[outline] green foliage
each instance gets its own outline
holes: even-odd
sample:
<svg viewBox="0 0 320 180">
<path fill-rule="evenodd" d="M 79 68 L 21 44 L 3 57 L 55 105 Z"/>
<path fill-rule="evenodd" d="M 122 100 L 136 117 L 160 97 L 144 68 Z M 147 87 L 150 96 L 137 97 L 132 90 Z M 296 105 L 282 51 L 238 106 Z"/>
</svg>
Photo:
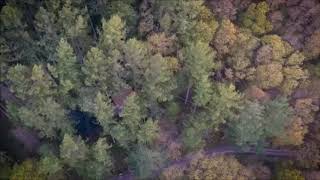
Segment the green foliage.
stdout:
<svg viewBox="0 0 320 180">
<path fill-rule="evenodd" d="M 230 85 L 222 84 L 218 84 L 211 99 L 207 108 L 208 108 L 208 113 L 211 118 L 211 121 L 209 127 L 217 128 L 221 123 L 223 124 L 227 122 L 228 119 L 232 119 L 234 117 L 235 113 L 239 111 L 242 107 L 241 103 L 243 98 L 242 95 L 237 92 L 235 86 L 231 84 Z"/>
<path fill-rule="evenodd" d="M 213 92 L 212 85 L 208 78 L 202 78 L 204 79 L 199 79 L 199 81 L 197 81 L 197 85 L 196 83 L 194 89 L 195 95 L 193 96 L 193 100 L 195 104 L 195 105 L 200 106 L 206 106 L 211 99 L 212 94 Z"/>
<path fill-rule="evenodd" d="M 233 79 L 235 80 L 242 79 L 246 80 L 250 80 L 254 78 L 255 67 L 253 67 L 252 60 L 255 56 L 255 50 L 258 48 L 260 40 L 247 31 L 241 30 L 237 35 L 237 39 L 233 43 L 231 47 L 230 46 L 226 47 L 227 52 L 228 50 L 229 55 L 226 60 L 227 60 L 227 65 L 231 67 L 233 71 L 232 77 L 228 77 Z M 261 55 L 260 48 L 257 52 L 256 58 L 258 62 L 265 57 L 264 55 L 265 54 Z M 221 37 L 224 40 L 228 38 L 229 37 Z M 265 55 L 269 58 L 269 54 Z M 262 58 L 261 59 L 258 55 L 262 56 Z M 217 48 L 221 47 L 222 46 L 218 46 Z M 219 38 L 219 37 L 219 36 L 216 37 Z"/>
<path fill-rule="evenodd" d="M 276 35 L 266 35 L 262 37 L 261 40 L 264 45 L 268 45 L 272 47 L 272 55 L 273 61 L 279 62 L 283 64 L 284 60 L 283 58 L 289 55 L 293 50 L 289 43 L 282 40 L 280 36 Z"/>
<path fill-rule="evenodd" d="M 231 128 L 231 132 L 230 132 L 233 139 L 235 139 L 237 145 L 241 146 L 256 145 L 261 142 L 261 141 L 264 136 L 264 132 L 260 129 L 264 129 L 263 124 L 264 119 L 263 118 L 264 106 L 263 106 L 256 102 L 249 102 L 236 120 L 232 124 Z"/>
<path fill-rule="evenodd" d="M 13 27 L 17 27 L 22 26 L 21 17 L 22 19 L 22 14 L 16 6 L 13 5 L 15 4 L 9 4 L 9 3 L 1 9 L 0 19 L 2 24 L 7 28 Z"/>
<path fill-rule="evenodd" d="M 10 79 L 11 83 L 12 81 L 11 90 L 17 94 L 17 96 L 23 99 L 29 94 L 27 93 L 30 87 L 30 79 L 27 78 L 30 77 L 30 71 L 27 66 L 21 65 L 22 64 L 18 64 L 15 66 L 10 68 L 7 76 L 9 81 Z"/>
<path fill-rule="evenodd" d="M 230 129 L 230 133 L 232 138 L 236 144 L 243 147 L 247 147 L 253 145 L 257 145 L 265 142 L 266 138 L 270 138 L 278 136 L 284 133 L 286 127 L 289 123 L 291 119 L 292 112 L 286 99 L 284 98 L 278 98 L 271 101 L 266 102 L 265 104 L 261 105 L 256 102 L 248 102 L 243 110 L 241 111 L 239 116 L 235 118 L 235 120 L 231 122 Z"/>
<path fill-rule="evenodd" d="M 129 73 L 128 77 L 131 81 L 131 86 L 137 89 L 140 89 L 144 82 L 143 76 L 146 69 L 148 65 L 148 63 L 147 59 L 149 54 L 148 55 L 148 50 L 146 44 L 141 41 L 139 41 L 135 39 L 130 39 L 126 42 L 124 50 L 125 55 L 124 58 L 126 64 L 125 65 L 128 70 L 129 68 Z"/>
<path fill-rule="evenodd" d="M 106 139 L 104 139 L 100 138 L 95 144 L 91 146 L 90 152 L 88 156 L 89 156 L 86 163 L 85 168 L 86 170 L 80 173 L 83 177 L 88 177 L 86 178 L 94 180 L 97 179 L 101 179 L 106 175 L 110 173 L 112 166 L 111 158 L 108 152 L 106 151 L 111 147 L 107 144 Z"/>
<path fill-rule="evenodd" d="M 61 39 L 58 46 L 56 51 L 57 55 L 57 63 L 53 65 L 48 65 L 49 70 L 52 74 L 53 76 L 59 80 L 60 92 L 63 94 L 65 94 L 72 89 L 75 89 L 79 87 L 79 74 L 80 68 L 75 55 L 72 48 L 65 39 Z"/>
<path fill-rule="evenodd" d="M 105 91 L 112 80 L 112 71 L 113 59 L 109 58 L 105 58 L 107 57 L 103 54 L 103 51 L 98 48 L 92 47 L 89 51 L 85 60 L 84 65 L 81 69 L 85 77 L 84 81 L 87 86 L 90 86 L 97 87 L 100 89 Z"/>
<path fill-rule="evenodd" d="M 133 170 L 136 176 L 140 179 L 144 179 L 149 178 L 153 175 L 154 171 L 155 171 L 163 166 L 166 160 L 166 157 L 161 153 L 148 148 L 149 147 L 143 146 L 137 146 L 134 151 L 132 151 L 129 155 L 128 159 L 129 163 L 129 168 Z"/>
<path fill-rule="evenodd" d="M 198 113 L 198 114 L 191 116 L 183 131 L 182 135 L 182 139 L 184 147 L 188 150 L 190 151 L 193 150 L 197 150 L 202 148 L 205 144 L 205 142 L 203 138 L 206 133 L 207 132 L 209 127 L 207 126 L 208 124 L 208 116 L 204 113 Z"/>
<path fill-rule="evenodd" d="M 62 29 L 65 36 L 73 38 L 73 37 L 80 36 L 86 36 L 88 26 L 87 23 L 86 17 L 82 15 L 85 12 L 81 12 L 81 10 L 76 7 L 75 4 L 72 4 L 72 0 L 65 0 L 61 10 L 59 12 L 59 16 L 58 23 Z"/>
<path fill-rule="evenodd" d="M 61 179 L 57 175 L 77 174 L 80 179 L 98 180 L 108 178 L 125 169 L 134 170 L 137 179 L 152 179 L 162 168 L 166 157 L 158 151 L 163 147 L 173 160 L 183 153 L 210 147 L 212 135 L 222 136 L 225 129 L 235 144 L 243 147 L 256 146 L 270 141 L 275 145 L 282 140 L 286 144 L 302 144 L 304 136 L 309 129 L 311 139 L 300 149 L 298 160 L 306 168 L 316 167 L 319 163 L 319 154 L 316 131 L 317 127 L 307 125 L 312 122 L 317 109 L 313 99 L 302 101 L 297 100 L 294 119 L 288 101 L 280 97 L 269 101 L 269 95 L 262 90 L 277 89 L 282 95 L 289 96 L 298 88 L 303 88 L 302 82 L 308 82 L 309 74 L 303 67 L 309 65 L 304 59 L 316 59 L 319 55 L 318 30 L 305 39 L 304 53 L 295 50 L 291 45 L 278 35 L 270 34 L 272 26 L 267 17 L 269 10 L 267 2 L 246 4 L 228 1 L 207 3 L 203 0 L 55 0 L 45 0 L 40 3 L 33 0 L 18 1 L 13 0 L 3 5 L 0 14 L 0 54 L 1 88 L 8 86 L 12 92 L 3 91 L 7 110 L 16 127 L 23 126 L 38 133 L 42 143 L 48 143 L 50 151 L 40 153 L 39 161 L 26 161 L 14 167 L 11 179 Z M 176 168 L 181 170 L 177 176 L 194 179 L 257 179 L 234 158 L 223 156 L 211 157 L 204 155 L 186 165 L 181 163 Z M 69 112 L 79 108 L 82 112 L 87 113 L 98 121 L 99 138 L 95 134 L 86 140 L 74 136 L 75 128 L 68 116 Z M 247 102 L 241 93 L 247 85 L 260 87 L 256 90 L 265 97 L 253 102 Z M 289 167 L 278 173 L 280 179 L 301 179 L 301 174 Z M 231 21 L 222 16 L 219 25 L 214 16 L 226 13 L 236 17 L 241 22 Z M 11 172 L 8 163 L 0 160 L 0 168 L 8 166 L 1 171 Z M 109 140 L 119 149 L 112 148 L 114 157 L 111 158 Z M 311 75 L 318 74 L 319 65 L 314 65 Z M 192 99 L 183 104 L 186 90 Z M 308 92 L 308 96 L 317 97 L 316 93 Z M 236 11 L 248 6 L 244 13 Z M 121 92 L 130 90 L 129 95 Z M 166 122 L 170 117 L 174 122 Z M 117 102 L 119 95 L 122 102 Z M 295 93 L 299 97 L 300 90 Z M 116 162 L 113 167 L 113 158 Z"/>
<path fill-rule="evenodd" d="M 73 168 L 81 168 L 82 163 L 85 161 L 88 149 L 85 144 L 84 141 L 79 138 L 74 138 L 68 134 L 65 134 L 61 145 L 60 146 L 60 156 L 64 163 Z"/>
<path fill-rule="evenodd" d="M 45 176 L 55 175 L 55 174 L 63 169 L 63 166 L 60 160 L 55 156 L 51 154 L 50 155 L 42 157 L 40 161 L 39 162 L 39 168 L 42 174 L 47 175 Z"/>
<path fill-rule="evenodd" d="M 142 113 L 141 107 L 139 106 L 138 101 L 138 97 L 135 95 L 129 95 L 131 96 L 127 97 L 125 105 L 122 112 L 123 122 L 126 126 L 130 132 L 130 133 L 134 134 L 139 128 L 140 123 L 142 119 L 144 116 Z"/>
<path fill-rule="evenodd" d="M 160 24 L 161 29 L 165 30 L 167 32 L 176 32 L 181 43 L 185 45 L 192 42 L 197 41 L 202 41 L 208 44 L 212 39 L 214 34 L 218 26 L 218 24 L 209 9 L 205 5 L 203 0 L 193 1 L 189 1 L 175 0 L 170 2 L 164 1 L 155 1 L 155 7 L 156 11 L 155 15 Z"/>
<path fill-rule="evenodd" d="M 241 22 L 243 26 L 252 30 L 252 32 L 261 35 L 259 34 L 264 34 L 271 31 L 273 27 L 272 26 L 271 22 L 269 22 L 267 18 L 267 14 L 269 10 L 269 7 L 267 3 L 265 2 L 261 2 L 257 4 L 254 3 L 253 2 L 242 16 L 241 18 Z"/>
<path fill-rule="evenodd" d="M 178 116 L 178 115 L 181 111 L 182 110 L 180 106 L 177 102 L 171 101 L 170 103 L 169 101 L 167 105 L 166 103 L 166 109 L 167 113 L 170 118 L 174 118 Z"/>
<path fill-rule="evenodd" d="M 67 134 L 65 134 L 64 138 L 60 147 L 60 156 L 64 162 L 70 167 L 75 169 L 78 174 L 89 179 L 102 179 L 106 174 L 110 172 L 112 164 L 111 163 L 111 158 L 106 150 L 110 148 L 105 139 L 100 139 L 94 144 L 90 147 L 84 143 L 84 141 L 79 138 L 74 138 Z"/>
<path fill-rule="evenodd" d="M 12 161 L 4 152 L 0 151 L 0 179 L 9 179 L 9 178 L 11 174 L 12 169 L 10 165 L 11 161 Z"/>
<path fill-rule="evenodd" d="M 125 24 L 122 20 L 118 15 L 114 15 L 107 21 L 103 20 L 102 23 L 102 29 L 101 36 L 99 42 L 99 48 L 105 52 L 109 52 L 122 46 L 123 42 L 125 39 Z"/>
<path fill-rule="evenodd" d="M 207 43 L 211 41 L 216 30 L 218 25 L 210 11 L 204 4 L 204 1 L 200 0 L 201 1 L 180 1 L 178 9 L 179 11 L 177 14 L 178 23 L 177 24 L 177 33 L 180 39 L 183 43 L 188 44 L 189 42 L 200 41 Z"/>
<path fill-rule="evenodd" d="M 136 94 L 131 94 L 126 100 L 125 104 L 121 113 L 122 120 L 118 123 L 112 126 L 111 130 L 111 134 L 119 143 L 123 147 L 127 148 L 133 143 L 137 142 L 141 144 L 150 144 L 158 135 L 159 128 L 157 122 L 149 118 L 145 121 L 145 115 L 143 110 L 139 103 L 140 102 Z"/>
<path fill-rule="evenodd" d="M 99 92 L 98 93 L 95 100 L 96 105 L 95 106 L 95 116 L 102 127 L 103 127 L 104 133 L 108 133 L 111 129 L 111 124 L 115 123 L 113 119 L 113 111 L 114 111 L 109 98 Z"/>
<path fill-rule="evenodd" d="M 7 76 L 9 81 L 11 81 L 12 85 L 12 89 L 17 95 L 19 97 L 23 99 L 34 97 L 32 98 L 44 98 L 49 96 L 55 94 L 54 88 L 55 84 L 49 74 L 45 72 L 43 66 L 39 65 L 34 65 L 32 69 L 32 70 L 26 66 L 19 64 L 15 66 L 10 68 Z"/>
<path fill-rule="evenodd" d="M 15 165 L 12 171 L 12 173 L 10 177 L 10 180 L 27 180 L 31 179 L 36 180 L 45 180 L 46 178 L 46 176 L 42 174 L 40 170 L 39 171 L 38 163 L 34 161 L 30 160 L 26 160 L 21 163 L 22 164 L 16 165 Z"/>
<path fill-rule="evenodd" d="M 184 53 L 183 54 L 185 63 L 188 70 L 192 78 L 193 82 L 195 82 L 199 81 L 203 78 L 207 78 L 214 69 L 216 67 L 214 61 L 215 54 L 213 50 L 206 44 L 200 41 L 197 42 L 192 44 L 184 49 Z"/>
<path fill-rule="evenodd" d="M 149 65 L 144 74 L 145 79 L 146 79 L 144 87 L 145 87 L 145 91 L 148 96 L 160 102 L 163 102 L 171 100 L 173 98 L 172 91 L 177 87 L 173 74 L 172 70 L 171 72 L 166 61 L 160 54 L 157 54 L 153 56 L 150 59 Z"/>
<path fill-rule="evenodd" d="M 205 106 L 208 102 L 210 98 L 212 91 L 211 86 L 212 86 L 209 80 L 209 76 L 213 73 L 211 73 L 215 67 L 214 60 L 215 55 L 212 49 L 206 44 L 200 41 L 197 42 L 192 44 L 186 48 L 185 47 L 183 55 L 186 63 L 186 67 L 188 72 L 189 72 L 191 78 L 191 82 L 190 83 L 194 84 L 196 93 L 193 98 L 197 106 Z"/>
<path fill-rule="evenodd" d="M 136 2 L 133 0 L 121 0 L 123 1 L 115 0 L 111 0 L 110 2 L 109 0 L 107 7 L 107 8 L 103 11 L 108 13 L 107 16 L 108 17 L 113 15 L 117 15 L 127 22 L 126 23 L 126 24 L 129 30 L 134 31 L 134 29 L 136 25 L 138 20 L 138 16 L 136 10 L 135 12 L 134 6 Z"/>
<path fill-rule="evenodd" d="M 291 119 L 293 111 L 292 110 L 289 106 L 288 101 L 286 98 L 278 98 L 272 101 L 269 101 L 265 104 L 264 121 L 268 123 L 265 126 L 265 132 L 266 136 L 270 137 L 274 136 L 278 136 L 284 132 L 285 128 L 289 123 Z"/>
<path fill-rule="evenodd" d="M 154 139 L 158 137 L 159 127 L 157 123 L 157 121 L 154 121 L 150 118 L 149 118 L 142 124 L 140 129 L 137 133 L 137 139 L 140 144 L 150 144 Z"/>
<path fill-rule="evenodd" d="M 58 138 L 60 133 L 63 134 L 67 132 L 73 132 L 70 120 L 66 117 L 66 112 L 61 105 L 51 98 L 47 98 L 45 99 L 35 100 L 26 106 L 20 107 L 18 110 L 18 116 L 23 125 L 28 127 L 33 128 L 39 131 L 40 136 L 48 138 Z"/>
</svg>

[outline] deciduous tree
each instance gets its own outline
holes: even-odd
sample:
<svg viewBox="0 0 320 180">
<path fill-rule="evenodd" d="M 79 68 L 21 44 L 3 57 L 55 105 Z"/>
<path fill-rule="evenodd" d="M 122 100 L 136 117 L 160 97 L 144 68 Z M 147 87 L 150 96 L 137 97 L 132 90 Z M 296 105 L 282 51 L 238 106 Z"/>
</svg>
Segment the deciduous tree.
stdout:
<svg viewBox="0 0 320 180">
<path fill-rule="evenodd" d="M 242 14 L 241 21 L 243 26 L 252 30 L 252 32 L 256 33 L 257 34 L 264 34 L 271 31 L 272 29 L 272 24 L 267 18 L 267 14 L 269 10 L 269 7 L 267 3 L 265 2 L 261 2 L 257 4 L 253 3 L 252 3 L 243 15 Z"/>
</svg>

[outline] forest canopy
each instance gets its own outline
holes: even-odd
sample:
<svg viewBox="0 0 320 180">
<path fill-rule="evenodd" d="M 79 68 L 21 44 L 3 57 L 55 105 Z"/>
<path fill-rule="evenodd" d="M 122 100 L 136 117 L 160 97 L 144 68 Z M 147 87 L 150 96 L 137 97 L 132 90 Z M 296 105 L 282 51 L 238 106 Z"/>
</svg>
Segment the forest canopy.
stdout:
<svg viewBox="0 0 320 180">
<path fill-rule="evenodd" d="M 320 176 L 320 23 L 320 3 L 315 0 L 282 1 L 272 0 L 260 1 L 210 0 L 11 0 L 0 1 L 0 117 L 4 124 L 0 140 L 0 178 L 13 180 L 72 179 L 197 179 L 219 180 L 224 179 L 312 179 Z"/>
</svg>

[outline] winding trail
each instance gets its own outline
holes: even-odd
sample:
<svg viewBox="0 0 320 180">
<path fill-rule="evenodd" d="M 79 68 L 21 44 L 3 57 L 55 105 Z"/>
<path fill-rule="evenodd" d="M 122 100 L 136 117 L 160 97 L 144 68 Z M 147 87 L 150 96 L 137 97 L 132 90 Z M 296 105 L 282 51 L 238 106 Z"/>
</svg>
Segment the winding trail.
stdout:
<svg viewBox="0 0 320 180">
<path fill-rule="evenodd" d="M 229 154 L 230 155 L 252 155 L 269 156 L 285 158 L 295 157 L 297 153 L 296 152 L 296 151 L 280 149 L 265 148 L 263 151 L 259 152 L 256 151 L 256 148 L 251 148 L 248 150 L 244 150 L 239 147 L 231 145 L 218 145 L 218 146 L 205 150 L 204 149 L 204 154 L 210 157 Z M 154 173 L 154 177 L 159 177 L 159 176 L 164 169 L 169 167 L 172 166 L 188 166 L 188 165 L 194 157 L 195 157 L 196 153 L 193 153 L 185 156 L 179 160 L 173 161 L 169 163 L 166 167 L 161 168 L 155 172 Z M 113 180 L 133 180 L 135 179 L 133 173 L 129 171 L 126 172 L 113 178 Z"/>
</svg>

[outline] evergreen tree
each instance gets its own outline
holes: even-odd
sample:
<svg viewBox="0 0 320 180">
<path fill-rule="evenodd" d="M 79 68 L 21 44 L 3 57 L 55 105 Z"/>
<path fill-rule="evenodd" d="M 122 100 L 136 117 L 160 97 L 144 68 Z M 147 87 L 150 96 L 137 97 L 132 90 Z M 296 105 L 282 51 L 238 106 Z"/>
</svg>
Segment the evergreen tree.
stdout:
<svg viewBox="0 0 320 180">
<path fill-rule="evenodd" d="M 10 180 L 18 180 L 16 179 L 23 180 L 33 179 L 36 180 L 45 180 L 46 178 L 46 176 L 42 174 L 40 170 L 39 171 L 38 163 L 32 160 L 26 160 L 21 163 L 22 164 L 16 165 L 15 165 L 12 171 L 12 173 L 10 177 Z"/>
<path fill-rule="evenodd" d="M 186 126 L 183 130 L 182 135 L 182 139 L 184 147 L 188 150 L 197 150 L 202 148 L 205 144 L 204 138 L 210 128 L 209 126 L 208 128 L 208 122 L 210 121 L 208 116 L 206 113 L 202 112 L 203 113 L 198 113 L 194 115 L 192 115 L 186 124 Z"/>
<path fill-rule="evenodd" d="M 60 146 L 60 156 L 64 163 L 68 165 L 69 167 L 74 168 L 78 170 L 81 170 L 87 157 L 88 149 L 88 148 L 84 142 L 80 137 L 77 137 L 75 138 L 68 134 L 65 134 L 62 142 Z"/>
<path fill-rule="evenodd" d="M 103 20 L 102 23 L 102 30 L 100 39 L 99 44 L 99 48 L 105 52 L 111 52 L 112 50 L 120 48 L 123 44 L 126 36 L 125 29 L 125 24 L 122 20 L 118 15 L 114 15 L 107 21 Z"/>
<path fill-rule="evenodd" d="M 61 105 L 51 98 L 46 98 L 44 99 L 34 100 L 28 103 L 28 106 L 23 106 L 18 109 L 18 116 L 23 125 L 38 130 L 42 137 L 51 138 L 59 138 L 59 134 L 61 134 L 74 131 L 71 125 L 71 121 L 67 118 L 66 111 Z"/>
<path fill-rule="evenodd" d="M 211 117 L 211 122 L 209 126 L 210 127 L 217 129 L 220 124 L 223 124 L 227 122 L 227 120 L 234 118 L 235 114 L 242 108 L 242 104 L 243 96 L 237 92 L 235 86 L 231 84 L 230 85 L 222 84 L 218 84 L 215 88 L 214 92 L 207 107 L 209 116 Z"/>
<path fill-rule="evenodd" d="M 176 83 L 174 79 L 172 71 L 170 71 L 165 59 L 159 54 L 155 54 L 157 55 L 152 56 L 149 61 L 149 65 L 144 74 L 145 82 L 144 86 L 144 90 L 149 97 L 153 97 L 152 99 L 156 100 L 160 102 L 170 101 L 173 97 L 172 92 L 176 87 Z"/>
<path fill-rule="evenodd" d="M 194 43 L 187 47 L 184 51 L 184 58 L 186 65 L 187 71 L 189 72 L 190 76 L 190 82 L 192 85 L 193 83 L 196 88 L 196 95 L 194 96 L 194 100 L 195 100 L 197 105 L 200 106 L 205 106 L 208 102 L 210 98 L 210 93 L 212 92 L 211 87 L 212 86 L 209 81 L 209 79 L 208 79 L 215 67 L 214 60 L 215 55 L 212 49 L 206 44 L 202 42 L 198 41 L 198 42 Z"/>
<path fill-rule="evenodd" d="M 130 153 L 128 158 L 129 164 L 130 169 L 132 169 L 137 177 L 143 179 L 149 178 L 153 175 L 154 171 L 162 167 L 165 163 L 166 159 L 162 153 L 152 150 L 145 146 L 138 146 L 140 145 L 136 146 L 135 150 Z"/>
<path fill-rule="evenodd" d="M 80 81 L 79 79 L 80 71 L 79 73 L 80 68 L 75 56 L 72 48 L 68 43 L 68 42 L 63 39 L 61 39 L 58 46 L 56 51 L 57 55 L 57 60 L 56 64 L 52 65 L 48 65 L 48 67 L 53 76 L 59 80 L 60 93 L 65 94 L 69 92 L 69 91 L 73 89 L 77 89 L 79 86 Z"/>
<path fill-rule="evenodd" d="M 129 73 L 127 78 L 132 81 L 131 82 L 131 86 L 135 89 L 141 89 L 145 81 L 144 77 L 144 73 L 148 66 L 148 60 L 149 56 L 147 47 L 145 43 L 141 41 L 139 41 L 135 39 L 129 39 L 126 43 L 124 50 L 125 56 L 124 55 L 125 66 Z"/>
<path fill-rule="evenodd" d="M 127 127 L 130 134 L 135 135 L 137 132 L 142 119 L 144 116 L 141 108 L 138 103 L 138 99 L 137 95 L 134 94 L 127 97 L 125 104 L 123 108 L 122 116 L 123 120 L 122 119 L 123 124 Z"/>
<path fill-rule="evenodd" d="M 291 119 L 291 110 L 286 99 L 284 98 L 277 98 L 262 105 L 255 103 L 250 102 L 246 105 L 244 110 L 240 114 L 232 123 L 231 127 L 231 135 L 236 144 L 243 147 L 247 147 L 251 145 L 257 145 L 265 142 L 266 138 L 271 138 L 279 136 L 283 134 L 286 126 L 287 126 Z"/>
<path fill-rule="evenodd" d="M 88 177 L 86 178 L 94 180 L 97 179 L 101 179 L 110 173 L 112 165 L 111 158 L 107 150 L 110 148 L 105 139 L 100 138 L 95 144 L 90 147 L 90 152 L 89 152 L 87 161 L 85 167 L 85 171 L 81 172 L 82 177 Z"/>
<path fill-rule="evenodd" d="M 100 49 L 98 48 L 92 47 L 87 54 L 82 71 L 85 76 L 85 84 L 89 86 L 97 87 L 101 90 L 107 90 L 107 85 L 112 83 L 112 78 L 111 74 L 112 70 L 112 63 L 113 65 L 112 59 L 106 57 Z"/>
<path fill-rule="evenodd" d="M 98 92 L 98 93 L 95 100 L 95 116 L 100 124 L 103 128 L 105 134 L 110 132 L 111 128 L 111 125 L 115 123 L 113 117 L 113 111 L 114 111 L 109 98 Z"/>
<path fill-rule="evenodd" d="M 245 107 L 241 112 L 238 118 L 233 122 L 232 121 L 231 131 L 231 135 L 237 145 L 245 147 L 247 146 L 254 145 L 258 145 L 258 143 L 261 143 L 265 136 L 263 129 L 265 128 L 263 123 L 262 122 L 264 121 L 263 116 L 264 110 L 264 106 L 263 106 L 256 102 L 248 102 L 248 103 Z"/>
</svg>

